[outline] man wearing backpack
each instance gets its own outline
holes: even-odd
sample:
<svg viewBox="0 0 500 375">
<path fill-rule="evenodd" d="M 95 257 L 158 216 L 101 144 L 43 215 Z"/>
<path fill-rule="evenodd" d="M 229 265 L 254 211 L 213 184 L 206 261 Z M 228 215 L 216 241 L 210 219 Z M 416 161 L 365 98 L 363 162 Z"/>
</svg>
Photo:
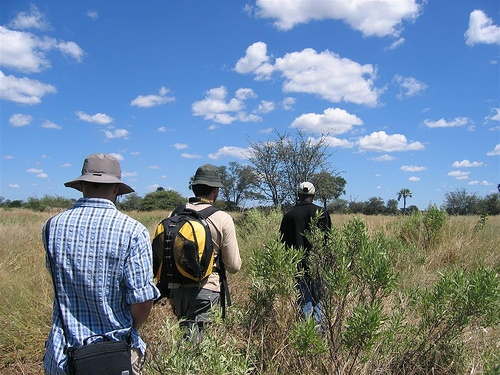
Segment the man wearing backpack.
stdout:
<svg viewBox="0 0 500 375">
<path fill-rule="evenodd" d="M 241 261 L 234 223 L 231 216 L 225 212 L 212 209 L 210 215 L 205 218 L 209 228 L 214 251 L 214 267 L 211 273 L 200 281 L 187 282 L 183 280 L 178 282 L 168 282 L 168 296 L 178 319 L 182 319 L 180 324 L 186 331 L 186 337 L 191 337 L 195 343 L 199 342 L 204 324 L 208 322 L 211 308 L 219 302 L 224 306 L 224 295 L 228 296 L 227 284 L 225 282 L 225 269 L 230 273 L 236 273 L 241 268 Z M 172 212 L 171 217 L 179 214 L 186 209 L 201 212 L 211 207 L 216 200 L 222 184 L 220 176 L 216 167 L 210 164 L 205 164 L 197 169 L 191 185 L 195 197 L 191 197 L 186 205 L 179 206 Z M 166 267 L 165 253 L 165 219 L 158 227 L 153 242 L 153 270 L 156 277 L 160 277 L 162 268 Z"/>
<path fill-rule="evenodd" d="M 300 294 L 299 303 L 303 317 L 308 317 L 313 316 L 317 324 L 322 328 L 322 323 L 320 295 L 320 282 L 312 277 L 309 273 L 309 268 L 307 262 L 308 255 L 312 247 L 305 235 L 311 228 L 311 220 L 315 219 L 318 214 L 321 215 L 317 224 L 326 234 L 331 227 L 331 219 L 328 212 L 324 212 L 323 208 L 314 204 L 315 188 L 313 184 L 309 182 L 302 182 L 299 186 L 298 192 L 299 202 L 288 212 L 283 217 L 280 227 L 280 232 L 283 243 L 289 247 L 300 248 L 304 248 L 306 252 L 305 258 L 301 265 L 304 271 L 304 276 L 298 282 L 298 287 Z"/>
</svg>

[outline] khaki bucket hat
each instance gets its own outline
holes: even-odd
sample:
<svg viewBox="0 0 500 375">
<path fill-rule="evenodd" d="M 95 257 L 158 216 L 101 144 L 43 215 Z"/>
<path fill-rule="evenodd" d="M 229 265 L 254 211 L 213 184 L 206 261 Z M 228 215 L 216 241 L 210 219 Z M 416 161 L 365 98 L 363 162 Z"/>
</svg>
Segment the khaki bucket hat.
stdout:
<svg viewBox="0 0 500 375">
<path fill-rule="evenodd" d="M 128 194 L 135 191 L 131 187 L 121 181 L 121 168 L 117 159 L 113 155 L 101 153 L 99 154 L 93 154 L 88 156 L 85 160 L 82 169 L 81 176 L 64 184 L 66 187 L 70 187 L 82 191 L 80 184 L 81 181 L 96 183 L 113 184 L 119 184 L 120 186 L 118 191 L 118 195 Z"/>
</svg>

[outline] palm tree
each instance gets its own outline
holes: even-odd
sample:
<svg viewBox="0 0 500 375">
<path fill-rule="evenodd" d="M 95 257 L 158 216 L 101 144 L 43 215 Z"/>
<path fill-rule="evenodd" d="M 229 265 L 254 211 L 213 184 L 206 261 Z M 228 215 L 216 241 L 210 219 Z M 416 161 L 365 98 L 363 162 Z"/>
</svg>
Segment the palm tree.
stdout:
<svg viewBox="0 0 500 375">
<path fill-rule="evenodd" d="M 409 189 L 405 188 L 403 188 L 397 193 L 398 199 L 399 202 L 403 197 L 404 209 L 403 207 L 403 212 L 406 212 L 406 199 L 412 197 L 412 193 Z"/>
</svg>

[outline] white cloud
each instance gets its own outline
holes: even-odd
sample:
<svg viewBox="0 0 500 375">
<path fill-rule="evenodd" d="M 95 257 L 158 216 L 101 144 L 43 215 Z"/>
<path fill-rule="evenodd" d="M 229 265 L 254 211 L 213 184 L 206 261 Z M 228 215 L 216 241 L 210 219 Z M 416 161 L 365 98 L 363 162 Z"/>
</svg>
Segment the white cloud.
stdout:
<svg viewBox="0 0 500 375">
<path fill-rule="evenodd" d="M 40 12 L 36 6 L 32 4 L 29 12 L 21 12 L 17 13 L 16 17 L 9 23 L 9 26 L 16 29 L 32 29 L 47 30 L 51 28 L 49 23 L 44 14 Z"/>
<path fill-rule="evenodd" d="M 239 59 L 236 64 L 234 70 L 239 73 L 242 74 L 254 73 L 256 76 L 256 80 L 265 80 L 269 79 L 274 69 L 272 65 L 269 62 L 269 57 L 267 54 L 267 45 L 263 42 L 256 42 L 247 48 L 245 56 Z"/>
<path fill-rule="evenodd" d="M 399 47 L 405 43 L 405 38 L 401 37 L 392 43 L 387 49 L 389 50 L 393 50 Z"/>
<path fill-rule="evenodd" d="M 463 126 L 468 124 L 470 120 L 466 117 L 458 117 L 453 120 L 449 121 L 447 121 L 443 118 L 439 119 L 441 120 L 433 121 L 428 119 L 424 120 L 424 124 L 428 127 L 433 128 L 458 127 Z"/>
<path fill-rule="evenodd" d="M 334 147 L 345 148 L 353 148 L 355 144 L 345 139 L 340 139 L 335 137 L 329 136 L 323 136 L 325 137 L 316 138 L 310 137 L 307 139 L 313 143 L 317 143 L 321 141 L 322 140 L 327 147 L 336 148 Z"/>
<path fill-rule="evenodd" d="M 378 162 L 392 161 L 397 159 L 393 156 L 386 154 L 376 157 L 373 157 L 368 160 L 370 160 Z"/>
<path fill-rule="evenodd" d="M 385 152 L 406 151 L 412 151 L 425 149 L 424 145 L 417 141 L 409 143 L 404 135 L 398 134 L 388 135 L 383 131 L 379 131 L 363 137 L 359 139 L 358 144 L 360 152 L 369 151 Z"/>
<path fill-rule="evenodd" d="M 113 131 L 105 130 L 103 131 L 107 139 L 114 139 L 121 138 L 128 139 L 129 133 L 126 129 L 117 129 Z"/>
<path fill-rule="evenodd" d="M 211 159 L 216 160 L 222 157 L 227 156 L 233 157 L 241 159 L 248 159 L 250 153 L 250 149 L 248 148 L 244 148 L 233 146 L 225 146 L 221 148 L 215 153 L 212 153 L 207 156 Z"/>
<path fill-rule="evenodd" d="M 354 126 L 363 125 L 363 121 L 356 116 L 340 108 L 328 108 L 321 114 L 311 113 L 303 114 L 295 119 L 290 126 L 291 127 L 299 129 L 307 133 L 322 134 L 343 134 L 352 130 Z"/>
<path fill-rule="evenodd" d="M 90 115 L 85 113 L 82 111 L 77 111 L 76 114 L 80 120 L 81 120 L 92 123 L 96 123 L 102 125 L 106 125 L 112 122 L 114 119 L 107 115 L 102 113 L 98 113 L 94 115 Z"/>
<path fill-rule="evenodd" d="M 199 159 L 204 158 L 201 155 L 197 154 L 182 153 L 180 156 L 183 158 L 188 159 Z"/>
<path fill-rule="evenodd" d="M 14 127 L 22 127 L 30 124 L 33 119 L 34 118 L 30 115 L 20 114 L 13 114 L 9 119 L 9 123 Z"/>
<path fill-rule="evenodd" d="M 272 69 L 266 70 L 270 75 L 273 71 L 281 73 L 284 80 L 283 91 L 287 93 L 307 93 L 317 95 L 331 102 L 338 102 L 342 101 L 373 106 L 377 105 L 379 96 L 384 91 L 373 87 L 373 83 L 376 76 L 376 69 L 370 64 L 362 65 L 346 58 L 342 58 L 336 54 L 327 50 L 319 53 L 310 47 L 300 52 L 288 53 L 281 58 L 277 58 Z M 250 64 L 244 69 L 236 69 L 241 73 L 254 73 L 258 78 L 262 78 L 261 66 L 254 64 Z M 258 42 L 262 49 L 264 43 Z"/>
<path fill-rule="evenodd" d="M 491 182 L 485 181 L 486 180 L 481 181 L 475 180 L 476 181 L 472 181 L 468 182 L 468 185 L 475 185 L 490 186 L 495 185 Z"/>
<path fill-rule="evenodd" d="M 151 165 L 147 167 L 147 169 L 158 170 L 161 168 L 157 165 Z"/>
<path fill-rule="evenodd" d="M 60 50 L 65 55 L 74 58 L 76 61 L 81 62 L 85 52 L 74 42 L 68 41 L 59 41 L 53 38 L 46 37 L 40 38 L 28 32 L 16 31 L 0 26 L 0 65 L 22 72 L 28 73 L 39 72 L 51 66 L 50 62 L 46 56 L 47 52 L 54 49 Z"/>
<path fill-rule="evenodd" d="M 124 158 L 122 154 L 118 153 L 111 153 L 110 155 L 114 156 L 117 160 L 122 161 L 124 160 Z"/>
<path fill-rule="evenodd" d="M 157 184 L 152 184 L 154 185 L 151 185 L 145 188 L 149 191 L 155 191 L 161 186 Z"/>
<path fill-rule="evenodd" d="M 41 169 L 29 168 L 31 169 L 27 169 L 26 172 L 30 173 L 34 173 L 38 174 L 43 173 L 43 170 Z"/>
<path fill-rule="evenodd" d="M 0 98 L 27 105 L 37 104 L 41 103 L 41 98 L 47 94 L 56 92 L 57 91 L 55 87 L 41 82 L 24 77 L 25 78 L 18 78 L 12 75 L 6 76 L 0 70 Z"/>
<path fill-rule="evenodd" d="M 253 90 L 249 88 L 241 88 L 236 91 L 235 96 L 238 99 L 243 101 L 252 98 L 256 98 L 257 96 Z"/>
<path fill-rule="evenodd" d="M 464 35 L 466 40 L 466 44 L 471 46 L 477 43 L 492 44 L 500 44 L 500 27 L 493 24 L 493 20 L 486 15 L 483 11 L 479 10 L 474 10 L 470 15 L 469 23 L 469 27 Z"/>
<path fill-rule="evenodd" d="M 453 177 L 458 180 L 464 180 L 469 178 L 469 176 L 470 172 L 465 172 L 458 170 L 457 171 L 453 171 L 448 173 L 448 176 Z"/>
<path fill-rule="evenodd" d="M 491 115 L 486 117 L 486 119 L 485 117 L 486 123 L 490 121 L 500 121 L 500 108 L 492 108 L 491 110 L 492 114 Z"/>
<path fill-rule="evenodd" d="M 187 146 L 189 145 L 180 143 L 176 143 L 172 145 L 175 149 L 179 150 L 184 149 L 189 147 Z"/>
<path fill-rule="evenodd" d="M 12 188 L 20 188 L 20 185 L 16 184 L 9 184 L 9 187 Z"/>
<path fill-rule="evenodd" d="M 482 162 L 470 162 L 469 160 L 465 159 L 466 160 L 459 161 L 455 161 L 452 165 L 453 168 L 460 168 L 477 167 L 484 166 L 486 165 Z"/>
<path fill-rule="evenodd" d="M 6 160 L 10 160 L 14 159 L 14 156 L 10 155 L 6 155 L 6 156 L 1 157 Z"/>
<path fill-rule="evenodd" d="M 403 21 L 413 21 L 419 16 L 420 6 L 415 0 L 368 0 L 346 1 L 342 0 L 332 1 L 288 0 L 256 0 L 257 10 L 256 15 L 261 18 L 270 18 L 275 19 L 274 26 L 281 30 L 289 30 L 300 23 L 307 23 L 312 20 L 323 20 L 327 19 L 342 20 L 352 28 L 361 32 L 366 36 L 397 36 L 401 33 Z"/>
<path fill-rule="evenodd" d="M 396 75 L 393 80 L 400 86 L 401 90 L 397 95 L 398 98 L 401 99 L 405 97 L 410 97 L 414 96 L 427 89 L 429 87 L 424 83 L 419 81 L 412 77 L 404 77 L 400 75 Z"/>
<path fill-rule="evenodd" d="M 285 79 L 283 86 L 283 92 L 293 92 L 315 94 L 331 102 L 338 102 L 342 101 L 373 106 L 377 104 L 379 95 L 381 91 L 373 87 L 373 82 L 376 76 L 376 69 L 370 64 L 362 65 L 346 58 L 342 58 L 336 54 L 329 51 L 318 53 L 310 47 L 300 52 L 287 53 L 284 57 L 276 59 L 275 66 L 282 74 Z"/>
<path fill-rule="evenodd" d="M 72 166 L 70 163 L 65 163 L 59 166 L 62 168 L 68 168 Z"/>
<path fill-rule="evenodd" d="M 271 112 L 275 109 L 276 106 L 274 102 L 270 101 L 262 100 L 258 107 L 255 111 L 256 113 L 260 113 L 265 114 Z"/>
<path fill-rule="evenodd" d="M 286 97 L 282 102 L 282 107 L 286 110 L 292 110 L 296 102 L 296 98 L 290 97 Z"/>
<path fill-rule="evenodd" d="M 127 178 L 132 177 L 136 177 L 140 174 L 136 172 L 123 172 L 122 175 L 122 177 Z"/>
<path fill-rule="evenodd" d="M 98 19 L 98 12 L 94 10 L 88 10 L 86 13 L 86 15 L 90 18 L 95 21 L 96 20 Z"/>
<path fill-rule="evenodd" d="M 500 155 L 500 144 L 497 144 L 494 149 L 494 150 L 487 152 L 487 156 L 493 156 Z"/>
<path fill-rule="evenodd" d="M 130 103 L 133 106 L 144 108 L 148 108 L 164 104 L 175 101 L 175 97 L 166 95 L 171 91 L 165 87 L 161 87 L 158 95 L 145 95 L 147 96 L 140 95 Z"/>
<path fill-rule="evenodd" d="M 409 181 L 416 182 L 420 181 L 420 178 L 415 176 L 413 176 L 409 178 Z"/>
<path fill-rule="evenodd" d="M 48 175 L 45 173 L 40 173 L 35 177 L 40 178 L 48 178 Z"/>
<path fill-rule="evenodd" d="M 400 167 L 400 171 L 401 170 L 405 172 L 419 172 L 423 171 L 427 169 L 427 167 L 423 166 L 412 166 L 404 165 Z"/>
<path fill-rule="evenodd" d="M 63 127 L 52 122 L 47 120 L 42 124 L 42 128 L 51 129 L 61 130 L 62 128 Z"/>
<path fill-rule="evenodd" d="M 233 98 L 227 101 L 227 90 L 225 86 L 221 86 L 207 91 L 205 99 L 199 101 L 195 101 L 192 105 L 193 116 L 203 116 L 205 120 L 210 120 L 216 123 L 223 124 L 229 124 L 237 120 L 245 122 L 251 121 L 256 122 L 263 120 L 259 116 L 253 115 L 249 115 L 242 111 L 245 106 L 243 99 Z M 241 97 L 247 97 L 250 92 L 245 89 L 242 92 L 241 89 L 236 92 Z"/>
</svg>

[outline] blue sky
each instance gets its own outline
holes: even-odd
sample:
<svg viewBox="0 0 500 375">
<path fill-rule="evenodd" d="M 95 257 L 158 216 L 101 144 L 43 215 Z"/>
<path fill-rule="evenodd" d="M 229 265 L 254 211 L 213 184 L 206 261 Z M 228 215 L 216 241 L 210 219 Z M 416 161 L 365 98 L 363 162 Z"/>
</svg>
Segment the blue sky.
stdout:
<svg viewBox="0 0 500 375">
<path fill-rule="evenodd" d="M 354 0 L 319 1 L 297 0 L 211 1 L 41 1 L 3 0 L 0 15 L 0 69 L 1 173 L 0 196 L 10 200 L 54 195 L 78 199 L 80 192 L 64 187 L 63 183 L 79 176 L 85 155 L 101 152 L 116 154 L 122 164 L 122 178 L 142 196 L 160 186 L 189 196 L 188 181 L 200 164 L 226 165 L 231 161 L 247 164 L 249 140 L 262 142 L 274 137 L 273 128 L 283 133 L 300 129 L 314 140 L 327 132 L 331 164 L 347 180 L 345 200 L 365 201 L 372 197 L 395 200 L 398 190 L 409 187 L 414 196 L 407 201 L 423 209 L 431 203 L 441 205 L 445 193 L 461 188 L 481 196 L 494 192 L 500 180 L 500 6 L 498 1 L 432 0 Z"/>
</svg>

